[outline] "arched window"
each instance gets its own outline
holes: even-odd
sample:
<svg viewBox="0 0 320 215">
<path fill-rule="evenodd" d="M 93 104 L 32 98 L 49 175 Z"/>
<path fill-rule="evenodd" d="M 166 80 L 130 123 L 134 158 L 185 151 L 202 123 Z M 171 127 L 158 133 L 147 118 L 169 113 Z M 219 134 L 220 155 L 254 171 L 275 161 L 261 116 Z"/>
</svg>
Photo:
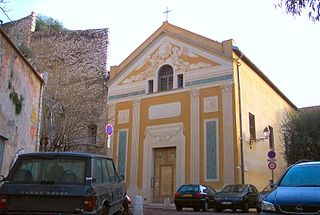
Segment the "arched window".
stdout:
<svg viewBox="0 0 320 215">
<path fill-rule="evenodd" d="M 165 91 L 173 89 L 173 68 L 169 65 L 164 65 L 159 69 L 158 78 L 158 91 Z"/>
<path fill-rule="evenodd" d="M 93 124 L 92 124 L 88 126 L 88 136 L 89 144 L 93 144 L 94 145 L 96 144 L 97 132 L 97 125 Z"/>
</svg>

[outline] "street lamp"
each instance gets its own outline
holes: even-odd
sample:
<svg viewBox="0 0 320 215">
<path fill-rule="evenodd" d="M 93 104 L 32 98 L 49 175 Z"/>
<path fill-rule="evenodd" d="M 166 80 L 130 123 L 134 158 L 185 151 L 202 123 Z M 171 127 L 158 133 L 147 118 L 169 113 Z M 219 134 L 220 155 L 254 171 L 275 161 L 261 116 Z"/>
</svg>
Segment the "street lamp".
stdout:
<svg viewBox="0 0 320 215">
<path fill-rule="evenodd" d="M 254 139 L 250 139 L 249 145 L 250 143 L 250 150 L 252 147 L 253 143 L 256 143 L 269 138 L 270 134 L 270 131 L 268 127 L 269 126 L 265 127 L 263 131 L 264 137 L 259 137 Z"/>
</svg>

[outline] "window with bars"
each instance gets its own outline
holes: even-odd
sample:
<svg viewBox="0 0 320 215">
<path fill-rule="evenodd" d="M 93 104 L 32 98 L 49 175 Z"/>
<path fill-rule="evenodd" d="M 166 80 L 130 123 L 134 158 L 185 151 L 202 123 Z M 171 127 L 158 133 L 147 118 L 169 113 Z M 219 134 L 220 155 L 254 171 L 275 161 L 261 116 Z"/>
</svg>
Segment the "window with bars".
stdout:
<svg viewBox="0 0 320 215">
<path fill-rule="evenodd" d="M 159 92 L 163 91 L 172 90 L 173 88 L 173 68 L 169 65 L 165 65 L 160 68 L 158 78 L 158 90 Z"/>
<path fill-rule="evenodd" d="M 255 116 L 251 113 L 249 113 L 249 126 L 250 136 L 250 140 L 254 140 L 256 139 L 256 135 L 255 120 Z"/>
<path fill-rule="evenodd" d="M 183 88 L 183 74 L 178 74 L 177 77 L 177 87 L 179 88 Z"/>
<path fill-rule="evenodd" d="M 88 133 L 89 143 L 92 144 L 96 144 L 97 132 L 97 126 L 98 125 L 92 124 L 88 126 Z"/>
</svg>

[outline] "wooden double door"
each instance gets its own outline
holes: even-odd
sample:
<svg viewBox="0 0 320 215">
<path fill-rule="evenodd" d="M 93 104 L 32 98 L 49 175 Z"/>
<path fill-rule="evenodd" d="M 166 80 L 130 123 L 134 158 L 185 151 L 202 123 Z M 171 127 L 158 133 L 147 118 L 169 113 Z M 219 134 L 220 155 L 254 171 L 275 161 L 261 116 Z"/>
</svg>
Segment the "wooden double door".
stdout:
<svg viewBox="0 0 320 215">
<path fill-rule="evenodd" d="M 176 147 L 171 147 L 169 148 L 159 148 L 154 150 L 154 167 L 153 190 L 153 202 L 158 202 L 163 203 L 165 198 L 170 198 L 170 202 L 172 203 L 174 198 L 176 183 Z"/>
</svg>

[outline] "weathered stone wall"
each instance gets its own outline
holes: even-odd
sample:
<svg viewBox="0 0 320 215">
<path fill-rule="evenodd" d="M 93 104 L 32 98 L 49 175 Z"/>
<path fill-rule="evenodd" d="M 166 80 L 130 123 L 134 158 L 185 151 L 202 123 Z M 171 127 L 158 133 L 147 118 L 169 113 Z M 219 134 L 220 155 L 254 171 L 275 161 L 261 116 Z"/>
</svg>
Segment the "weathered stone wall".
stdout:
<svg viewBox="0 0 320 215">
<path fill-rule="evenodd" d="M 33 69 L 26 60 L 9 40 L 9 39 L 0 28 L 0 137 L 4 143 L 3 160 L 0 156 L 0 164 L 2 162 L 0 169 L 1 174 L 6 175 L 13 160 L 17 153 L 22 151 L 27 152 L 34 152 L 37 147 L 37 135 L 40 111 L 40 101 L 42 79 Z M 12 98 L 14 92 L 17 94 L 19 99 L 23 97 L 21 112 L 16 114 L 16 106 Z"/>
<path fill-rule="evenodd" d="M 95 30 L 74 31 L 52 32 L 36 32 L 32 34 L 31 43 L 31 47 L 34 58 L 36 68 L 40 71 L 48 73 L 48 83 L 45 94 L 52 94 L 52 99 L 56 99 L 54 95 L 58 95 L 71 99 L 76 97 L 88 104 L 79 106 L 78 114 L 80 118 L 84 120 L 87 126 L 82 126 L 85 124 L 78 125 L 84 127 L 82 134 L 74 138 L 73 142 L 76 144 L 83 144 L 90 143 L 87 125 L 93 124 L 97 125 L 97 134 L 96 145 L 99 147 L 77 147 L 72 149 L 75 150 L 97 152 L 101 153 L 101 147 L 103 148 L 105 140 L 105 116 L 106 98 L 107 90 L 104 84 L 104 79 L 106 71 L 107 52 L 108 40 L 108 29 L 97 29 Z"/>
<path fill-rule="evenodd" d="M 44 32 L 33 32 L 35 25 L 35 15 L 33 12 L 31 15 L 22 19 L 3 25 L 6 32 L 14 40 L 16 44 L 22 43 L 32 50 L 30 61 L 36 70 L 44 74 L 48 74 L 48 80 L 45 86 L 44 93 L 44 98 L 52 99 L 51 108 L 56 104 L 64 107 L 77 106 L 76 112 L 78 117 L 72 119 L 73 123 L 82 131 L 75 133 L 70 139 L 76 145 L 70 150 L 81 151 L 86 151 L 103 154 L 108 154 L 104 144 L 106 140 L 105 133 L 105 124 L 106 102 L 107 90 L 105 86 L 105 79 L 107 58 L 108 38 L 108 29 L 97 29 L 78 31 Z M 97 125 L 97 131 L 96 141 L 92 141 L 92 137 L 89 133 L 88 125 Z M 44 108 L 46 105 L 47 100 L 44 100 Z M 45 129 L 42 123 L 42 130 Z"/>
<path fill-rule="evenodd" d="M 30 41 L 32 32 L 35 30 L 36 20 L 36 16 L 34 12 L 33 12 L 28 16 L 13 22 L 3 24 L 2 27 L 11 40 L 17 47 L 21 46 L 25 45 L 23 46 L 29 47 L 30 45 Z"/>
</svg>

